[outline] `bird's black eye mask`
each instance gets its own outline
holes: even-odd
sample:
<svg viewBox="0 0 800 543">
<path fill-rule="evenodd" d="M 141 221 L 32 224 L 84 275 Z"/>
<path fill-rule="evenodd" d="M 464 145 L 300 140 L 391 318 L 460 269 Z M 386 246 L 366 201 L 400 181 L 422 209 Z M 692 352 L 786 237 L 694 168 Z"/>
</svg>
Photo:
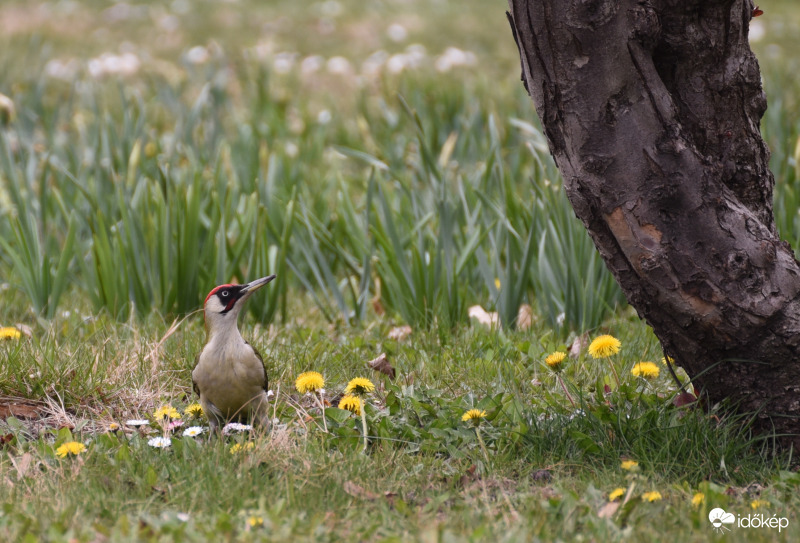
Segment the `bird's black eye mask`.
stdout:
<svg viewBox="0 0 800 543">
<path fill-rule="evenodd" d="M 230 285 L 217 290 L 216 295 L 225 309 L 219 313 L 225 314 L 232 310 L 235 305 L 237 300 L 240 299 L 242 287 L 238 285 Z"/>
</svg>

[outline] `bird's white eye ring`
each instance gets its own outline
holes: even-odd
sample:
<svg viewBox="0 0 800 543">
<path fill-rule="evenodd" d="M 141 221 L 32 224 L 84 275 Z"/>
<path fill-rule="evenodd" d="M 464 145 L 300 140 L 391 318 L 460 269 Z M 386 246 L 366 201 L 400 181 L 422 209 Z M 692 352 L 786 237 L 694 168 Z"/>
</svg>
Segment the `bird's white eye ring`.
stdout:
<svg viewBox="0 0 800 543">
<path fill-rule="evenodd" d="M 221 292 L 221 294 L 223 297 L 227 297 L 229 294 L 230 293 L 226 290 L 225 290 Z"/>
</svg>

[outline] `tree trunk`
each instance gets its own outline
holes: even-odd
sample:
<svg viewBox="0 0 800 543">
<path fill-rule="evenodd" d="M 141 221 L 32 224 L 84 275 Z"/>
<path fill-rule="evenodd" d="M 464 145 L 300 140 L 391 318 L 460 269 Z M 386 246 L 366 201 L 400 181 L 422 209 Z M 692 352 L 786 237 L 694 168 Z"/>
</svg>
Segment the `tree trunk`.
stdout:
<svg viewBox="0 0 800 543">
<path fill-rule="evenodd" d="M 800 445 L 800 266 L 788 244 L 778 239 L 772 209 L 773 176 L 768 168 L 769 152 L 759 133 L 759 122 L 766 108 L 758 64 L 748 45 L 748 32 L 753 6 L 750 0 L 511 0 L 509 18 L 519 48 L 524 82 L 535 104 L 572 205 L 631 304 L 652 327 L 667 354 L 683 367 L 711 402 L 730 400 L 743 412 L 757 413 L 756 426 L 763 431 L 775 431 L 786 444 Z"/>
</svg>

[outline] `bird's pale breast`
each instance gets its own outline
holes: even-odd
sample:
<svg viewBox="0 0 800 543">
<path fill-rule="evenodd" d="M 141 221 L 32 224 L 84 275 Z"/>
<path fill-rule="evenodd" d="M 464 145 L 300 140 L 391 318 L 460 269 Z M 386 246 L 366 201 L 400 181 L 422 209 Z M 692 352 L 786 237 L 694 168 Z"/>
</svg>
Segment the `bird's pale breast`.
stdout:
<svg viewBox="0 0 800 543">
<path fill-rule="evenodd" d="M 250 346 L 241 340 L 227 344 L 208 343 L 202 351 L 197 366 L 193 372 L 193 378 L 201 394 L 214 405 L 227 417 L 245 413 L 256 406 L 264 393 L 263 387 L 265 380 L 265 375 L 263 365 Z"/>
</svg>

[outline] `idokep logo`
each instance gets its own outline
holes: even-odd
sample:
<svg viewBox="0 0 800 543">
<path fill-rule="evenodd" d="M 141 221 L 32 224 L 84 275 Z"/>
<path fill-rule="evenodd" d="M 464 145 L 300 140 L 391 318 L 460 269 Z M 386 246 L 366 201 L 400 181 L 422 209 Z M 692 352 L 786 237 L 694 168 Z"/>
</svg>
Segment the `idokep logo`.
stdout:
<svg viewBox="0 0 800 543">
<path fill-rule="evenodd" d="M 710 511 L 708 516 L 714 530 L 719 533 L 731 530 L 730 525 L 742 528 L 765 528 L 772 529 L 776 528 L 781 532 L 784 528 L 788 527 L 788 517 L 779 518 L 775 515 L 771 516 L 757 513 L 736 517 L 733 513 L 728 513 L 721 508 L 715 508 Z"/>
</svg>

